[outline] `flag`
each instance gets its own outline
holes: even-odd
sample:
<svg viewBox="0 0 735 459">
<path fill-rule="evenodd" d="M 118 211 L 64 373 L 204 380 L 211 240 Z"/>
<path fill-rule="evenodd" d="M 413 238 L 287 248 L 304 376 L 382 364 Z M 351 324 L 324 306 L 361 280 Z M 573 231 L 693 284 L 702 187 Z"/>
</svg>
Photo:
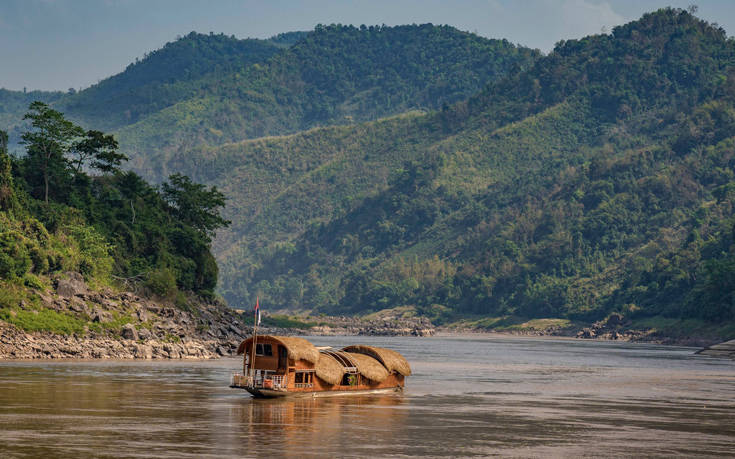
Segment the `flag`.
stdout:
<svg viewBox="0 0 735 459">
<path fill-rule="evenodd" d="M 259 306 L 259 297 L 256 297 L 255 313 L 255 317 L 256 325 L 260 325 L 261 321 L 261 316 Z"/>
</svg>

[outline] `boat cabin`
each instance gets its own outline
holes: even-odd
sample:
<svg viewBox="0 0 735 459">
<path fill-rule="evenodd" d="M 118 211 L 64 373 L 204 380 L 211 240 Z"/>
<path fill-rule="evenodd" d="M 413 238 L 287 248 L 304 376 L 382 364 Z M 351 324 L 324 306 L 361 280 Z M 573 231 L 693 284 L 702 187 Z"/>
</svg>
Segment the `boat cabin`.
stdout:
<svg viewBox="0 0 735 459">
<path fill-rule="evenodd" d="M 379 347 L 359 345 L 351 346 L 338 350 L 326 347 L 318 348 L 304 338 L 261 335 L 255 339 L 251 337 L 243 341 L 238 348 L 238 354 L 243 354 L 243 372 L 233 375 L 231 387 L 242 388 L 257 396 L 272 397 L 298 394 L 315 396 L 331 393 L 366 393 L 400 391 L 404 387 L 405 379 L 411 372 L 408 362 L 397 352 Z"/>
</svg>

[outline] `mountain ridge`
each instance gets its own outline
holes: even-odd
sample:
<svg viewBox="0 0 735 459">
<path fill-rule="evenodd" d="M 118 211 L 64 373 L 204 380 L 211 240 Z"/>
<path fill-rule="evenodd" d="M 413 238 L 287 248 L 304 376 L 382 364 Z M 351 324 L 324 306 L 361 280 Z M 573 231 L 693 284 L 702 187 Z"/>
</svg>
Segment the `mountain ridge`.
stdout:
<svg viewBox="0 0 735 459">
<path fill-rule="evenodd" d="M 404 133 L 391 148 L 381 146 L 395 138 L 372 123 L 372 134 L 353 135 L 352 159 L 378 157 L 395 169 L 374 182 L 374 188 L 349 196 L 360 187 L 346 187 L 338 179 L 360 169 L 346 163 L 308 190 L 274 194 L 271 202 L 298 203 L 304 197 L 325 196 L 309 206 L 295 204 L 296 212 L 284 208 L 257 224 L 272 230 L 279 218 L 295 222 L 293 233 L 242 231 L 246 239 L 218 257 L 224 272 L 222 291 L 233 305 L 257 292 L 263 300 L 280 308 L 310 309 L 327 313 L 361 313 L 408 305 L 440 322 L 463 316 L 556 317 L 594 321 L 613 313 L 641 322 L 676 319 L 732 324 L 733 316 L 727 299 L 735 286 L 728 279 L 732 258 L 730 199 L 729 149 L 732 144 L 733 42 L 724 32 L 678 9 L 653 12 L 606 35 L 565 42 L 526 71 L 497 81 L 476 97 L 416 118 L 412 127 L 395 126 Z M 298 209 L 316 208 L 347 197 L 347 205 L 302 221 Z M 603 53 L 612 53 L 631 64 L 612 73 Z M 310 133 L 327 145 L 335 127 Z M 642 74 L 658 85 L 637 86 Z M 280 151 L 279 139 L 273 139 L 269 151 Z M 236 147 L 254 154 L 253 143 Z M 639 44 L 637 34 L 651 38 Z M 422 142 L 422 136 L 431 134 L 435 138 Z M 332 176 L 338 186 L 326 186 Z"/>
<path fill-rule="evenodd" d="M 265 40 L 240 40 L 222 35 L 190 34 L 151 53 L 122 72 L 78 93 L 64 95 L 56 105 L 72 119 L 98 129 L 113 130 L 124 152 L 131 157 L 130 167 L 147 178 L 159 181 L 166 177 L 151 170 L 167 170 L 168 157 L 174 153 L 251 138 L 292 133 L 320 125 L 343 124 L 374 119 L 412 109 L 437 108 L 469 96 L 489 81 L 507 72 L 526 65 L 538 56 L 538 52 L 513 45 L 504 40 L 491 40 L 446 26 L 423 25 L 354 27 L 334 25 L 318 25 L 312 32 L 291 32 Z"/>
<path fill-rule="evenodd" d="M 564 41 L 545 57 L 502 41 L 486 41 L 451 28 L 427 25 L 386 28 L 319 26 L 261 64 L 253 63 L 244 74 L 228 76 L 212 93 L 206 86 L 197 96 L 171 106 L 119 131 L 136 152 L 132 167 L 158 179 L 178 170 L 194 174 L 195 180 L 219 187 L 230 199 L 226 217 L 235 223 L 217 236 L 215 247 L 222 273 L 220 291 L 233 306 L 245 305 L 255 294 L 276 309 L 332 314 L 361 314 L 402 307 L 442 324 L 475 317 L 479 327 L 537 318 L 603 323 L 614 314 L 634 323 L 716 329 L 716 333 L 729 333 L 735 314 L 729 304 L 735 289 L 735 249 L 732 238 L 735 179 L 731 153 L 735 140 L 735 43 L 723 30 L 678 9 L 661 9 L 605 34 Z M 443 86 L 450 60 L 461 61 L 475 55 L 477 67 L 459 67 L 458 87 Z M 403 56 L 420 56 L 438 42 L 441 50 L 400 75 L 394 71 Z M 408 36 L 422 38 L 395 54 L 384 54 Z M 472 79 L 482 71 L 491 77 L 479 84 Z M 421 88 L 428 80 L 442 95 Z M 141 154 L 156 143 L 156 154 Z"/>
</svg>

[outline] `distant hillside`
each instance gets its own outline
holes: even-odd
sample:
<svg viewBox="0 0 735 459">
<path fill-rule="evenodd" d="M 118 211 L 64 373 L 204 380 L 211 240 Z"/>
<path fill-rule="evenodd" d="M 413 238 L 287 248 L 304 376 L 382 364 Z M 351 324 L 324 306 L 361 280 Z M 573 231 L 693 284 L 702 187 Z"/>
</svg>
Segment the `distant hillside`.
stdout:
<svg viewBox="0 0 735 459">
<path fill-rule="evenodd" d="M 287 32 L 278 34 L 268 39 L 268 41 L 278 46 L 285 48 L 289 47 L 295 44 L 299 41 L 305 38 L 309 33 L 308 31 L 296 31 L 294 32 Z"/>
<path fill-rule="evenodd" d="M 84 90 L 77 92 L 72 89 L 68 93 L 33 91 L 27 93 L 0 89 L 0 127 L 9 131 L 11 148 L 16 149 L 21 130 L 28 126 L 20 120 L 32 101 L 37 100 L 50 103 L 74 120 L 98 129 L 111 130 L 134 123 L 146 116 L 206 91 L 211 82 L 225 74 L 241 72 L 250 65 L 263 62 L 304 36 L 305 32 L 294 32 L 279 35 L 268 40 L 238 39 L 220 34 L 205 35 L 193 32 L 148 54 L 142 59 L 132 63 L 122 72 Z"/>
<path fill-rule="evenodd" d="M 291 32 L 278 35 L 268 40 L 240 40 L 222 35 L 204 35 L 192 33 L 149 54 L 120 73 L 78 93 L 60 97 L 55 106 L 77 121 L 98 129 L 114 130 L 123 150 L 131 157 L 130 167 L 150 179 L 161 180 L 174 170 L 167 164 L 171 154 L 262 136 L 287 134 L 318 126 L 366 121 L 412 109 L 437 109 L 474 95 L 487 84 L 507 74 L 527 67 L 539 55 L 535 51 L 515 46 L 504 40 L 490 40 L 446 26 L 421 25 L 390 27 L 319 26 L 312 32 Z M 22 111 L 14 111 L 17 121 Z"/>
<path fill-rule="evenodd" d="M 170 154 L 181 151 L 196 155 L 192 149 L 251 138 L 290 133 L 321 125 L 349 123 L 372 119 L 416 108 L 436 109 L 466 98 L 501 76 L 529 65 L 538 54 L 530 50 L 516 47 L 506 41 L 489 40 L 445 26 L 354 27 L 353 26 L 321 26 L 263 65 L 253 65 L 244 72 L 210 79 L 201 94 L 171 106 L 119 131 L 122 148 L 133 156 L 134 167 L 147 175 L 154 170 L 164 175 L 172 170 L 168 163 Z"/>
<path fill-rule="evenodd" d="M 233 73 L 242 72 L 252 64 L 265 62 L 283 48 L 268 40 L 238 39 L 220 34 L 205 35 L 192 32 L 190 34 L 146 55 L 143 60 L 132 63 L 121 73 L 106 79 L 91 87 L 61 101 L 58 107 L 81 121 L 94 124 L 97 129 L 113 129 L 134 123 L 148 115 L 187 99 L 209 92 L 209 86 L 215 81 Z"/>
<path fill-rule="evenodd" d="M 528 69 L 497 81 L 478 96 L 431 114 L 413 114 L 352 126 L 322 128 L 290 136 L 254 140 L 203 151 L 194 157 L 176 155 L 171 164 L 201 171 L 198 179 L 221 185 L 231 197 L 232 232 L 223 235 L 218 246 L 225 296 L 235 306 L 258 292 L 265 303 L 285 308 L 314 308 L 326 312 L 362 312 L 407 305 L 439 320 L 465 315 L 543 317 L 597 320 L 614 311 L 635 320 L 659 317 L 731 323 L 735 318 L 731 300 L 735 289 L 733 233 L 735 118 L 735 45 L 722 30 L 681 11 L 666 8 L 605 34 L 564 42 Z"/>
</svg>

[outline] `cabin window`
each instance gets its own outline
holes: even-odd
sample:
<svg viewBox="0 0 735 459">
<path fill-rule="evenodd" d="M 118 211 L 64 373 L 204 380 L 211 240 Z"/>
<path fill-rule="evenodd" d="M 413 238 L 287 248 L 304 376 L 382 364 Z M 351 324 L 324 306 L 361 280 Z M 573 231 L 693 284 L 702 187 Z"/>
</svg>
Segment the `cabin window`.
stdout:
<svg viewBox="0 0 735 459">
<path fill-rule="evenodd" d="M 312 383 L 312 373 L 310 372 L 296 372 L 295 375 L 295 383 L 301 383 L 308 384 Z"/>
<path fill-rule="evenodd" d="M 313 387 L 312 372 L 296 372 L 294 378 L 295 387 L 300 388 L 309 387 Z"/>
<path fill-rule="evenodd" d="M 273 354 L 272 349 L 272 345 L 270 344 L 262 344 L 258 343 L 260 344 L 256 344 L 256 356 L 272 356 Z"/>
</svg>

